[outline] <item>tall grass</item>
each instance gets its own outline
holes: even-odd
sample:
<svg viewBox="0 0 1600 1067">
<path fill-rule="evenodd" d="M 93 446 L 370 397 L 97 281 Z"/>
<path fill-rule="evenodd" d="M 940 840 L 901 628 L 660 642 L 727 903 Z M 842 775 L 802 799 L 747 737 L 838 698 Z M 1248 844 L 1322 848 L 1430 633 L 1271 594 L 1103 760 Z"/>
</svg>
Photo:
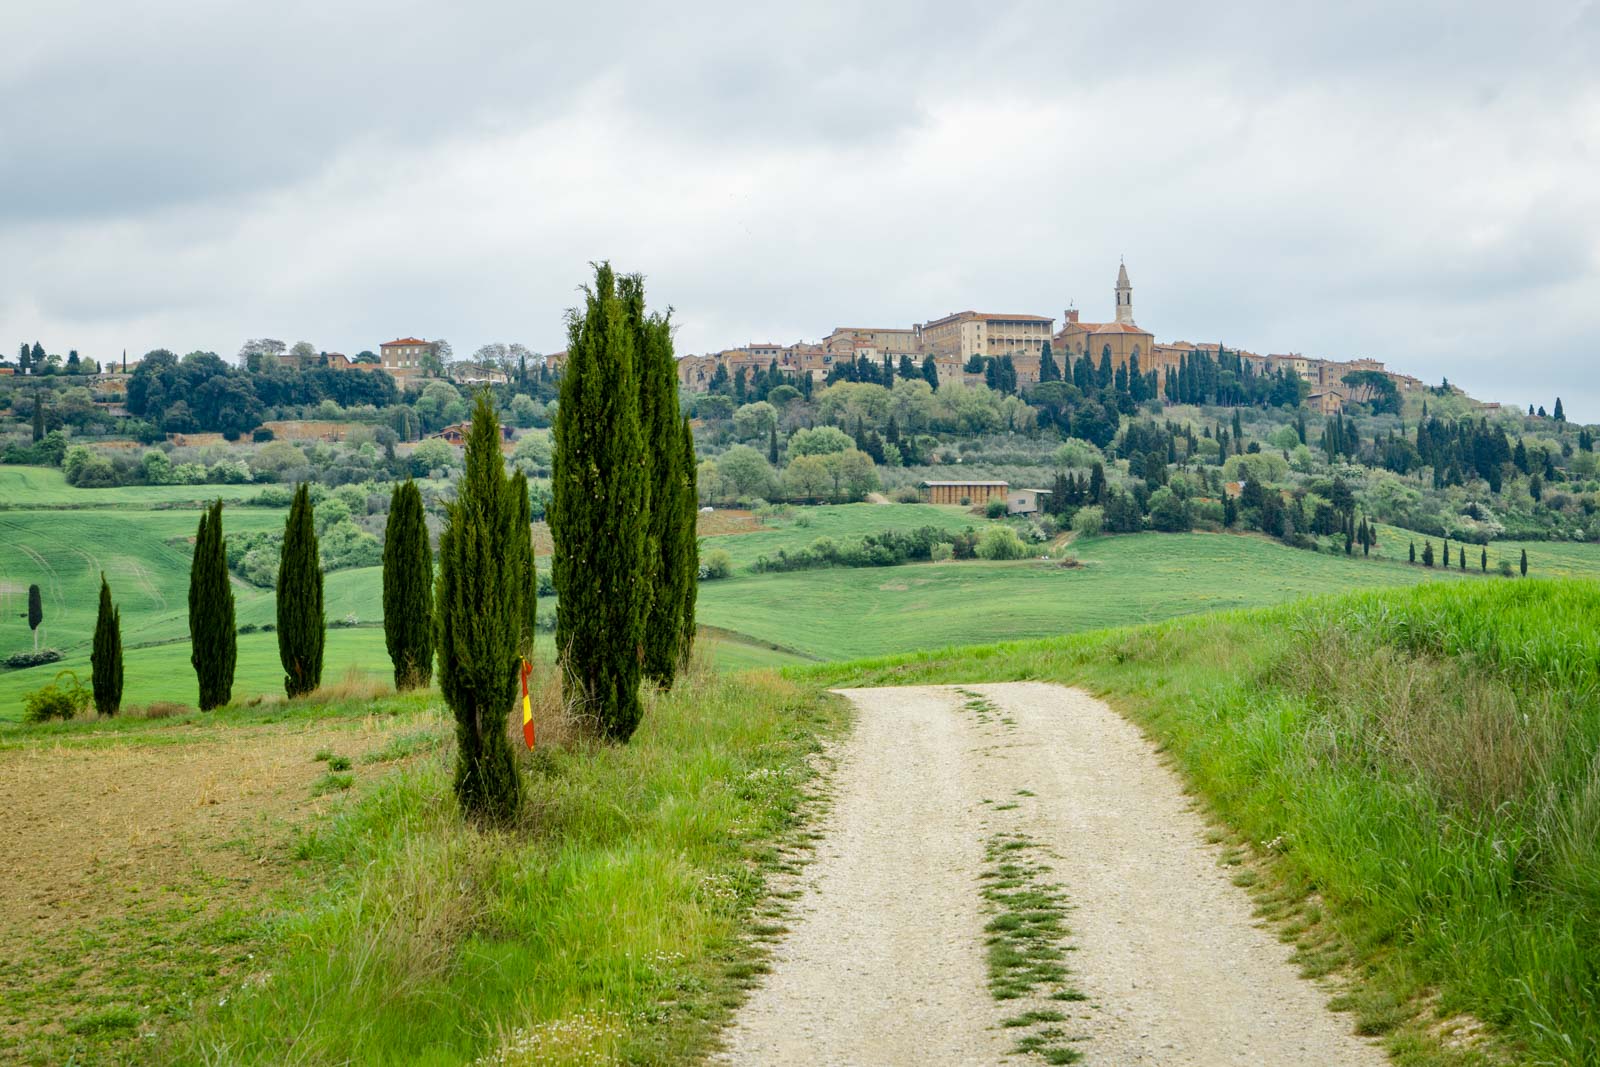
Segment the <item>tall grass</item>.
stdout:
<svg viewBox="0 0 1600 1067">
<path fill-rule="evenodd" d="M 755 967 L 749 934 L 755 904 L 808 795 L 809 757 L 823 736 L 843 722 L 841 702 L 771 674 L 751 674 L 729 682 L 701 670 L 665 696 L 652 694 L 642 729 L 626 747 L 599 745 L 560 729 L 551 692 L 539 698 L 541 747 L 524 761 L 528 798 L 520 826 L 486 833 L 461 822 L 450 788 L 449 751 L 436 752 L 389 776 L 305 839 L 299 851 L 325 889 L 281 917 L 267 963 L 206 1013 L 166 1053 L 174 1061 L 214 1063 L 562 1063 L 679 1061 L 701 1055 Z"/>
<path fill-rule="evenodd" d="M 1345 1001 L 1363 1032 L 1385 1033 L 1400 1063 L 1600 1063 L 1600 648 L 1600 584 L 1520 581 L 1437 584 L 1067 638 L 800 670 L 795 674 L 815 682 L 862 684 L 1038 678 L 1080 683 L 1109 696 L 1159 741 L 1216 815 L 1263 855 L 1274 908 L 1292 919 L 1309 970 L 1344 969 L 1355 981 Z M 1441 1018 L 1486 1023 L 1487 1038 L 1464 1050 L 1439 1039 Z"/>
</svg>

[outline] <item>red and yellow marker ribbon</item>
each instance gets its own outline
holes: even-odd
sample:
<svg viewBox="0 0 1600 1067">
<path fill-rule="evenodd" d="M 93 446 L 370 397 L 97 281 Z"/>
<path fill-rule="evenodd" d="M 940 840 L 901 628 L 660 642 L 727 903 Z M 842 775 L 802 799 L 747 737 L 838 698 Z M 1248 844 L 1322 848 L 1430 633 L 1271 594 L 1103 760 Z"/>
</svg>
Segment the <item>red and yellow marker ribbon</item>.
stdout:
<svg viewBox="0 0 1600 1067">
<path fill-rule="evenodd" d="M 528 684 L 532 668 L 530 662 L 523 660 L 521 666 L 522 707 L 523 717 L 523 735 L 527 748 L 531 750 L 535 747 L 535 728 L 532 718 Z"/>
</svg>

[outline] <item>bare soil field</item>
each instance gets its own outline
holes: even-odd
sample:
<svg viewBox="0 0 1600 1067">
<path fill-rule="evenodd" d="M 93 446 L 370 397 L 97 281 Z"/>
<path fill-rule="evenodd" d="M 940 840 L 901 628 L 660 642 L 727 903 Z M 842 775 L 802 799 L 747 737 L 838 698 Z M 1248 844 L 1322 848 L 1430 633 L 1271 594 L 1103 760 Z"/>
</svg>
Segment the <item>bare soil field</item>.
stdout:
<svg viewBox="0 0 1600 1067">
<path fill-rule="evenodd" d="M 0 750 L 0 849 L 7 871 L 0 883 L 0 1061 L 57 1062 L 69 1055 L 88 1061 L 120 1058 L 117 1042 L 154 1036 L 160 1016 L 182 1017 L 190 1000 L 232 972 L 252 951 L 261 904 L 294 881 L 294 831 L 307 819 L 341 802 L 339 790 L 313 795 L 329 767 L 315 758 L 322 751 L 352 758 L 357 782 L 383 773 L 383 767 L 358 763 L 397 732 L 417 728 L 415 716 L 389 716 L 265 724 L 156 726 L 129 732 L 13 741 Z"/>
</svg>

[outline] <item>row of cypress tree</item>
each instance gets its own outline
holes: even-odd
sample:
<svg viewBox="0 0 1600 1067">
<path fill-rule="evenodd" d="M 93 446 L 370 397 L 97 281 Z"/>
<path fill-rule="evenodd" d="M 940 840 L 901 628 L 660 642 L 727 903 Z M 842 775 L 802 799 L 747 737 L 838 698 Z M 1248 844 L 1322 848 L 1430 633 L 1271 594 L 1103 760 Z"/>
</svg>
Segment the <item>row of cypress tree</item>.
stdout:
<svg viewBox="0 0 1600 1067">
<path fill-rule="evenodd" d="M 308 485 L 298 486 L 286 521 L 276 588 L 276 628 L 286 694 L 293 698 L 313 691 L 320 685 L 325 647 L 324 580 Z M 210 710 L 229 703 L 237 658 L 237 638 L 234 604 L 222 525 L 222 503 L 219 498 L 202 516 L 197 532 L 189 585 L 189 626 L 191 641 L 191 663 L 197 675 L 200 710 Z"/>
<path fill-rule="evenodd" d="M 553 579 L 558 598 L 557 641 L 566 701 L 606 739 L 627 741 L 642 718 L 641 681 L 669 688 L 690 657 L 694 633 L 698 564 L 694 443 L 689 420 L 680 413 L 669 313 L 647 313 L 642 276 L 617 277 L 608 264 L 600 264 L 582 310 L 570 313 L 568 359 L 554 431 L 553 494 L 548 517 L 555 544 Z M 457 721 L 458 753 L 454 792 L 467 814 L 496 821 L 511 819 L 520 805 L 521 785 L 507 736 L 507 712 L 515 705 L 519 660 L 531 658 L 537 600 L 527 481 L 520 472 L 506 476 L 492 394 L 485 388 L 476 400 L 466 447 L 465 472 L 446 511 L 435 578 L 421 494 L 411 481 L 394 489 L 384 547 L 385 636 L 399 689 L 426 686 L 437 655 L 440 688 Z M 277 590 L 279 642 L 289 696 L 312 691 L 320 681 L 324 627 L 321 572 L 308 488 L 299 487 L 287 522 Z M 203 710 L 227 703 L 237 654 L 219 500 L 201 519 L 191 573 L 190 630 Z"/>
<path fill-rule="evenodd" d="M 556 635 L 567 705 L 609 740 L 627 741 L 642 719 L 641 677 L 668 688 L 691 654 L 698 564 L 694 452 L 690 422 L 679 413 L 669 314 L 647 314 L 641 275 L 616 276 L 608 262 L 596 266 L 594 285 L 586 287 L 584 308 L 569 313 L 567 358 L 554 430 L 552 499 L 547 516 L 555 546 L 552 576 L 558 599 Z"/>
</svg>

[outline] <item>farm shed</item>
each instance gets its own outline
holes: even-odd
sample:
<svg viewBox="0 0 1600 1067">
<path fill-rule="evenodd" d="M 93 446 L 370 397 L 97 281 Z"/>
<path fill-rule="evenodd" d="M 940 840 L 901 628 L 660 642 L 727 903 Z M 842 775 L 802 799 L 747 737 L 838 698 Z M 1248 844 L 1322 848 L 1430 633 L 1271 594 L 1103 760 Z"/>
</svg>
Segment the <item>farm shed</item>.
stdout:
<svg viewBox="0 0 1600 1067">
<path fill-rule="evenodd" d="M 994 498 L 1005 498 L 1010 484 L 1004 481 L 923 481 L 920 487 L 924 492 L 926 501 L 931 504 L 962 505 L 980 504 Z"/>
</svg>

